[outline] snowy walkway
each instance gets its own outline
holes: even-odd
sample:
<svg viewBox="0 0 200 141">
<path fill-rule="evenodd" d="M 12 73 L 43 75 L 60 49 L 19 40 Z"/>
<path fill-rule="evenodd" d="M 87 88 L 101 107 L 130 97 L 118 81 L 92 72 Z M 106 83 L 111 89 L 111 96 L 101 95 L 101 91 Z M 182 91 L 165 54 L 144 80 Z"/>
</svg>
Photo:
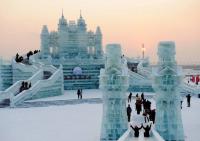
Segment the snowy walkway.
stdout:
<svg viewBox="0 0 200 141">
<path fill-rule="evenodd" d="M 152 122 L 147 123 L 145 123 L 144 117 L 141 111 L 140 115 L 137 115 L 136 111 L 135 110 L 135 99 L 133 99 L 130 104 L 132 109 L 131 123 L 130 121 L 129 126 L 132 125 L 134 127 L 136 124 L 140 128 L 142 123 L 145 128 L 146 126 L 151 124 L 152 123 L 152 126 L 150 132 L 150 137 L 148 138 L 144 137 L 144 129 L 142 129 L 141 128 L 140 133 L 138 138 L 134 137 L 134 132 L 132 128 L 130 126 L 127 132 L 130 132 L 126 134 L 128 135 L 124 135 L 128 137 L 123 137 L 125 138 L 119 141 L 164 141 L 158 134 L 154 129 L 154 126 Z M 155 107 L 155 103 L 152 102 L 152 101 L 153 101 L 152 99 L 148 99 L 153 103 L 152 104 L 152 109 L 156 108 Z M 144 97 L 147 98 L 147 96 Z"/>
</svg>

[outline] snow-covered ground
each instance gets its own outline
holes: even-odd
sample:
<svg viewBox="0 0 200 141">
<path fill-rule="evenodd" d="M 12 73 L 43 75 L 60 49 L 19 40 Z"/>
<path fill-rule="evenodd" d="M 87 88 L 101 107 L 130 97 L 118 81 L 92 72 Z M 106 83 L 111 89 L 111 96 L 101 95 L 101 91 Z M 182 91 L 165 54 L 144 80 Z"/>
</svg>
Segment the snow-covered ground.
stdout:
<svg viewBox="0 0 200 141">
<path fill-rule="evenodd" d="M 82 104 L 69 105 L 57 106 L 39 107 L 25 108 L 14 108 L 16 109 L 8 108 L 4 108 L 0 109 L 0 141 L 67 141 L 99 141 L 101 125 L 102 111 L 102 104 L 90 104 L 84 103 Z M 183 114 L 183 119 L 186 141 L 198 141 L 200 138 L 200 133 L 198 129 L 200 126 L 200 119 L 199 121 L 200 113 L 200 99 L 192 97 L 191 108 L 186 107 L 186 102 L 184 98 L 182 114 Z M 77 97 L 75 91 L 68 91 L 62 96 L 58 97 L 42 99 L 41 101 L 47 100 L 51 100 L 76 99 Z M 84 90 L 83 97 L 88 98 L 102 98 L 100 90 Z M 152 99 L 150 100 L 154 103 Z"/>
</svg>

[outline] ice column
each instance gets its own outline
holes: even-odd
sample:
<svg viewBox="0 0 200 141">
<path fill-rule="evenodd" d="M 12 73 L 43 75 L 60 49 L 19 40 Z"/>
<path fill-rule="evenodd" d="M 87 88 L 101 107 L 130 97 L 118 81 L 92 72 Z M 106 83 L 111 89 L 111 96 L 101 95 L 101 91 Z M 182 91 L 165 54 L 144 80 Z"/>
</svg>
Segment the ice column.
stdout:
<svg viewBox="0 0 200 141">
<path fill-rule="evenodd" d="M 169 42 L 160 42 L 158 48 L 158 55 L 159 59 L 157 68 L 153 68 L 153 87 L 156 92 L 156 129 L 163 138 L 168 141 L 184 141 L 184 136 L 180 104 L 180 92 L 179 92 L 183 76 L 182 70 L 181 68 L 177 66 L 175 58 L 175 42 L 171 42 L 167 41 Z"/>
<path fill-rule="evenodd" d="M 118 44 L 110 44 L 106 46 L 106 56 L 105 69 L 101 69 L 100 74 L 100 88 L 103 92 L 103 115 L 102 122 L 101 135 L 100 140 L 103 141 L 116 141 L 127 129 L 127 124 L 126 105 L 126 91 L 129 85 L 128 82 L 128 73 L 123 73 L 128 70 L 127 68 L 127 64 L 123 64 L 123 63 L 127 63 L 127 61 L 122 60 L 121 51 L 121 46 Z"/>
</svg>

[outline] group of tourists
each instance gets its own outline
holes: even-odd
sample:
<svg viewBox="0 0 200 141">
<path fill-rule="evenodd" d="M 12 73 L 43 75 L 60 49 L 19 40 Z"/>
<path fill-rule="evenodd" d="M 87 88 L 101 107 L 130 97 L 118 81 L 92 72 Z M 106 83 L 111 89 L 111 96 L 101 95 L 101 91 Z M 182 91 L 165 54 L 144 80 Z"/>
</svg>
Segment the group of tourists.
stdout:
<svg viewBox="0 0 200 141">
<path fill-rule="evenodd" d="M 27 60 L 22 57 L 24 56 L 20 56 L 17 52 L 15 59 L 16 62 L 21 62 L 25 60 Z M 39 50 L 33 50 L 35 51 L 30 51 L 26 54 L 27 58 L 28 61 L 30 56 L 39 52 L 41 51 Z"/>
<path fill-rule="evenodd" d="M 78 99 L 82 99 L 82 89 L 78 89 L 77 92 Z"/>
<path fill-rule="evenodd" d="M 190 81 L 196 84 L 197 86 L 199 84 L 200 80 L 200 76 L 198 75 L 195 76 L 193 74 L 190 78 L 190 80 L 188 80 L 188 84 Z"/>
<path fill-rule="evenodd" d="M 140 97 L 137 92 L 135 99 L 135 109 L 138 116 L 139 114 L 140 116 L 141 112 L 144 117 L 144 122 L 148 124 L 151 120 L 154 124 L 155 122 L 155 117 L 156 111 L 155 109 L 151 109 L 151 102 L 149 100 L 145 99 L 144 94 L 143 92 Z M 144 133 L 144 137 L 149 137 L 149 132 L 151 128 L 151 126 L 152 122 L 151 124 L 146 126 L 145 128 L 142 123 L 140 128 L 136 124 L 133 128 L 132 124 L 130 127 L 133 129 L 134 132 L 134 136 L 136 137 L 139 137 L 139 130 L 143 128 L 145 132 Z M 131 118 L 132 109 L 130 105 L 130 104 L 132 100 L 132 94 L 131 91 L 128 97 L 128 103 L 127 112 L 128 122 L 130 122 Z"/>
<path fill-rule="evenodd" d="M 145 127 L 144 128 L 143 124 L 141 124 L 141 127 L 135 126 L 133 127 L 131 124 L 130 126 L 133 130 L 134 131 L 134 135 L 135 137 L 139 137 L 139 133 L 140 129 L 142 129 L 143 127 L 144 131 L 144 137 L 150 137 L 150 134 L 149 133 L 151 129 L 151 125 L 153 124 L 148 125 Z"/>
<path fill-rule="evenodd" d="M 23 91 L 24 90 L 26 90 L 30 88 L 31 86 L 31 81 L 30 83 L 26 82 L 23 81 L 21 84 L 21 86 L 19 90 L 19 93 Z"/>
<path fill-rule="evenodd" d="M 16 62 L 22 62 L 24 58 L 22 57 L 24 56 L 19 56 L 19 54 L 17 52 L 15 59 Z"/>
</svg>

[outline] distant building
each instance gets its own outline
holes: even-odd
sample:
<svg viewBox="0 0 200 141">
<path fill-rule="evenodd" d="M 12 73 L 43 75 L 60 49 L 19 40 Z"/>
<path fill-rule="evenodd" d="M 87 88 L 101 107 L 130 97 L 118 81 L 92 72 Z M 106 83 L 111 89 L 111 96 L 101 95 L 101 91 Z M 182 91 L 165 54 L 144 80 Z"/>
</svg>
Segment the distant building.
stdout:
<svg viewBox="0 0 200 141">
<path fill-rule="evenodd" d="M 95 32 L 91 31 L 87 31 L 87 25 L 84 19 L 81 14 L 77 21 L 71 21 L 67 22 L 62 12 L 62 14 L 58 23 L 58 30 L 56 31 L 49 32 L 48 27 L 45 25 L 43 26 L 40 37 L 41 39 L 41 54 L 38 61 L 42 61 L 44 63 L 48 64 L 48 63 L 58 67 L 61 63 L 63 65 L 64 81 L 64 89 L 69 89 L 88 88 L 86 89 L 95 88 L 99 88 L 99 77 L 100 69 L 104 67 L 103 53 L 102 46 L 102 35 L 101 30 L 99 26 L 97 27 Z M 79 73 L 76 73 L 78 69 Z"/>
<path fill-rule="evenodd" d="M 80 15 L 79 20 L 78 18 L 77 23 L 74 21 L 69 21 L 68 23 L 63 14 L 62 15 L 59 20 L 58 25 L 58 30 L 56 31 L 49 32 L 47 26 L 45 25 L 43 26 L 40 37 L 41 39 L 41 49 L 42 57 L 44 58 L 48 58 L 46 57 L 51 56 L 53 58 L 65 58 L 63 59 L 79 57 L 80 58 L 89 58 L 91 57 L 96 59 L 98 58 L 102 58 L 103 53 L 102 48 L 102 35 L 100 27 L 96 27 L 96 32 L 91 31 L 87 31 L 87 24 L 86 24 L 84 19 L 80 13 Z"/>
</svg>

